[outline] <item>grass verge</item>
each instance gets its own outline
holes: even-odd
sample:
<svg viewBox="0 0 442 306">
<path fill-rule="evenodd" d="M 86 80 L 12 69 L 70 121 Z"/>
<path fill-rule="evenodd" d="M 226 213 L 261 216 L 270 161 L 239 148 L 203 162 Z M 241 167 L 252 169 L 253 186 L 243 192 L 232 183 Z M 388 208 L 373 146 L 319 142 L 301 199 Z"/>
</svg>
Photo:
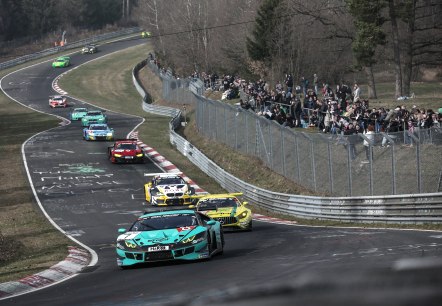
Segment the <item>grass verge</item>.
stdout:
<svg viewBox="0 0 442 306">
<path fill-rule="evenodd" d="M 0 137 L 0 190 L 2 197 L 0 204 L 0 282 L 15 280 L 49 267 L 62 260 L 67 256 L 67 246 L 71 242 L 48 222 L 35 202 L 26 175 L 21 154 L 21 146 L 24 141 L 36 133 L 57 126 L 59 120 L 54 117 L 35 112 L 9 99 L 2 91 L 0 97 L 0 129 L 2 133 Z M 0 78 L 4 76 L 9 71 L 2 71 Z"/>
</svg>

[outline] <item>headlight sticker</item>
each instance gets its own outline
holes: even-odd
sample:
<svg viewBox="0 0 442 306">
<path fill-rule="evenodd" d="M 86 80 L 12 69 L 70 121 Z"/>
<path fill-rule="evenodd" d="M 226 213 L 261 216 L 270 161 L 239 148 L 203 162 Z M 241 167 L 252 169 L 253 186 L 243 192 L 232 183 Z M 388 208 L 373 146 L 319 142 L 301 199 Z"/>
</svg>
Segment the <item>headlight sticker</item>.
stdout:
<svg viewBox="0 0 442 306">
<path fill-rule="evenodd" d="M 125 245 L 129 248 L 135 248 L 138 246 L 132 241 L 125 240 Z"/>
</svg>

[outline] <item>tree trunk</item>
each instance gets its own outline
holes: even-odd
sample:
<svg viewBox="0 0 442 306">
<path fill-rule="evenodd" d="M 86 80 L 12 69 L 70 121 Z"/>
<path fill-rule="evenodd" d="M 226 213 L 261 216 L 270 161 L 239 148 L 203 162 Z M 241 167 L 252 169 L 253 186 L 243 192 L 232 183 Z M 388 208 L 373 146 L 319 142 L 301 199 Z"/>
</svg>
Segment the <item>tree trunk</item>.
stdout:
<svg viewBox="0 0 442 306">
<path fill-rule="evenodd" d="M 404 96 L 410 96 L 411 88 L 411 83 L 413 67 L 413 42 L 415 26 L 416 0 L 412 0 L 412 5 L 407 17 L 408 21 L 407 33 L 405 51 L 404 57 L 403 92 Z"/>
<path fill-rule="evenodd" d="M 374 76 L 372 67 L 371 66 L 369 67 L 364 67 L 364 69 L 366 76 L 368 84 L 368 98 L 371 99 L 377 99 L 377 95 L 376 90 Z"/>
<path fill-rule="evenodd" d="M 394 0 L 389 0 L 389 13 L 391 21 L 392 30 L 393 44 L 394 61 L 395 71 L 395 98 L 403 95 L 402 84 L 401 57 L 400 59 L 399 35 L 398 26 L 396 17 L 396 13 Z"/>
</svg>

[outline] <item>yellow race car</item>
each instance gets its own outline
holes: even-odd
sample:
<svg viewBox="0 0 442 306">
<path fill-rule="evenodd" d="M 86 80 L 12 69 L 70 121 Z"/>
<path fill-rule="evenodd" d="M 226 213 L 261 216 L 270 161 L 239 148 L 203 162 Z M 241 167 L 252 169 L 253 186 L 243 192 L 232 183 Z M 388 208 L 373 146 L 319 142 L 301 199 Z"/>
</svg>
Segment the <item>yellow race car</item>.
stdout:
<svg viewBox="0 0 442 306">
<path fill-rule="evenodd" d="M 147 202 L 154 206 L 164 206 L 173 205 L 177 206 L 184 205 L 190 205 L 194 203 L 196 197 L 195 194 L 195 189 L 188 184 L 181 175 L 176 173 L 160 173 L 156 174 L 145 174 L 145 176 L 151 176 L 153 177 L 151 181 L 144 185 L 145 197 Z"/>
<path fill-rule="evenodd" d="M 248 202 L 242 202 L 236 198 L 244 193 L 229 193 L 227 194 L 211 194 L 201 197 L 198 201 L 195 207 L 196 210 L 221 223 L 224 229 L 235 229 L 251 231 L 252 229 L 252 213 L 250 209 L 246 207 Z"/>
</svg>

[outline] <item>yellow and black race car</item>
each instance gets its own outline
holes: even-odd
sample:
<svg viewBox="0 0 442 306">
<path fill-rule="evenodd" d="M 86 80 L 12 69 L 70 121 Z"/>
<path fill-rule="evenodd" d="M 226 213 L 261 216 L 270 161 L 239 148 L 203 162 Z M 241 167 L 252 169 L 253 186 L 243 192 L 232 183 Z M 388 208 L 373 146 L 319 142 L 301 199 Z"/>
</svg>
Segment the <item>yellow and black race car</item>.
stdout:
<svg viewBox="0 0 442 306">
<path fill-rule="evenodd" d="M 242 202 L 236 197 L 241 195 L 244 193 L 229 193 L 227 194 L 211 194 L 201 197 L 198 201 L 195 207 L 196 210 L 221 223 L 224 229 L 235 229 L 251 231 L 252 229 L 252 214 L 251 209 L 247 208 L 248 202 Z"/>
<path fill-rule="evenodd" d="M 187 182 L 184 179 L 179 173 L 158 173 L 156 174 L 145 174 L 145 176 L 153 176 L 152 180 L 144 185 L 145 197 L 147 202 L 154 206 L 183 205 L 190 205 L 194 203 L 195 197 L 195 189 Z"/>
</svg>

